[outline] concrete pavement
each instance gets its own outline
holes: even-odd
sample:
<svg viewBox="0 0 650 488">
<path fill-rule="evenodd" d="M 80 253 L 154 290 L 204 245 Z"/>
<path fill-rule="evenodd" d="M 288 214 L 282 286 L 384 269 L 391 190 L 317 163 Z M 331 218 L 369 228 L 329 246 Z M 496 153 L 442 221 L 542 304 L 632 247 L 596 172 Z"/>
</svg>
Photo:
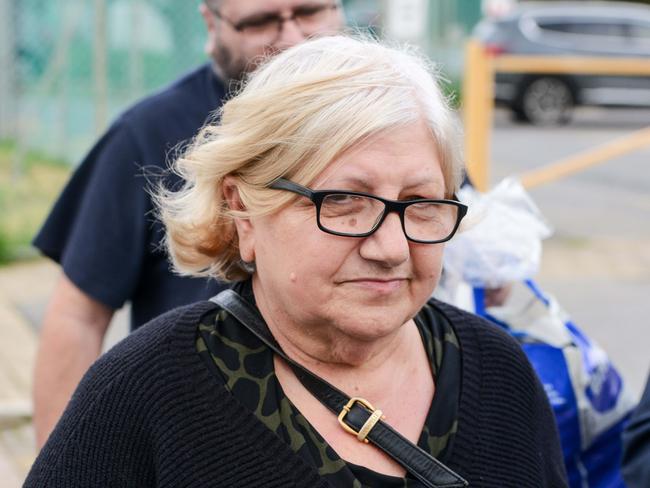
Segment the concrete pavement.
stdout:
<svg viewBox="0 0 650 488">
<path fill-rule="evenodd" d="M 37 342 L 38 330 L 47 304 L 48 298 L 59 276 L 59 268 L 50 261 L 40 260 L 0 267 L 0 488 L 19 488 L 35 457 L 34 433 L 31 424 L 32 407 L 31 396 L 33 365 L 37 352 Z M 105 349 L 110 347 L 128 332 L 127 312 L 124 310 L 115 315 L 105 342 Z"/>
<path fill-rule="evenodd" d="M 650 313 L 650 238 L 627 239 L 605 238 L 580 239 L 570 238 L 552 238 L 544 244 L 543 266 L 538 278 L 545 291 L 554 295 L 576 324 L 593 340 L 602 346 L 622 375 L 634 395 L 638 398 L 641 394 L 650 370 L 650 354 L 648 347 L 650 340 L 650 327 L 648 320 Z"/>
<path fill-rule="evenodd" d="M 44 301 L 54 280 L 55 267 L 40 261 L 21 265 L 0 268 L 0 477 L 3 481 L 1 485 L 10 488 L 20 486 L 25 474 L 33 461 L 34 453 L 33 431 L 30 424 L 31 414 L 31 403 L 30 398 L 32 367 L 36 353 L 36 332 L 30 321 L 30 316 L 41 315 Z"/>
</svg>

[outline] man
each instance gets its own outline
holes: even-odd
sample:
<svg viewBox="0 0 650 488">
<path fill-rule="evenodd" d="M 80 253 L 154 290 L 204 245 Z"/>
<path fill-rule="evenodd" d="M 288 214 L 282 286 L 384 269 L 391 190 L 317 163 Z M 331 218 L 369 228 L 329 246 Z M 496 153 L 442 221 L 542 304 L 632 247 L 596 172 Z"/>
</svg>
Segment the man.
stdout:
<svg viewBox="0 0 650 488">
<path fill-rule="evenodd" d="M 34 422 L 38 447 L 45 442 L 81 377 L 100 353 L 102 341 L 114 312 L 128 301 L 132 302 L 131 325 L 136 328 L 155 316 L 177 306 L 213 296 L 221 287 L 217 282 L 173 276 L 160 242 L 164 231 L 151 215 L 152 205 L 145 175 L 165 167 L 168 153 L 180 143 L 191 138 L 221 104 L 229 89 L 254 68 L 256 60 L 295 45 L 310 36 L 336 32 L 343 26 L 343 13 L 338 0 L 205 0 L 199 7 L 208 31 L 206 50 L 213 62 L 185 76 L 163 91 L 143 100 L 120 116 L 93 148 L 79 167 L 63 192 L 34 242 L 44 254 L 61 264 L 62 272 L 45 314 L 35 370 L 34 393 Z"/>
<path fill-rule="evenodd" d="M 623 435 L 624 447 L 622 459 L 622 466 L 623 477 L 628 488 L 641 488 L 650 486 L 650 375 L 639 403 L 632 415 L 629 423 Z"/>
</svg>

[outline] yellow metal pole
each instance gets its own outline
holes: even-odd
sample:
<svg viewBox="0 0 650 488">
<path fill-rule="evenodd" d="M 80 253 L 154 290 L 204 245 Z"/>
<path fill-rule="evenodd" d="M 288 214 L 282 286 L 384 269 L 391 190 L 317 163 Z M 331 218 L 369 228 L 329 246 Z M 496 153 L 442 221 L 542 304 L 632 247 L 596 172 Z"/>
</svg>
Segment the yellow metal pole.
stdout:
<svg viewBox="0 0 650 488">
<path fill-rule="evenodd" d="M 623 155 L 650 145 L 650 127 L 643 129 L 592 149 L 526 173 L 520 176 L 521 183 L 527 189 L 557 180 L 619 156 Z"/>
<path fill-rule="evenodd" d="M 489 140 L 492 120 L 493 100 L 493 73 L 490 59 L 479 42 L 472 40 L 467 43 L 465 51 L 465 67 L 463 83 L 463 105 L 462 109 L 465 132 L 465 154 L 467 170 L 472 181 L 479 191 L 486 191 L 489 186 Z"/>
<path fill-rule="evenodd" d="M 650 76 L 650 58 L 620 58 L 559 56 L 537 56 L 503 55 L 494 58 L 494 69 L 499 72 L 518 73 L 537 73 L 558 74 L 562 73 L 577 74 L 593 74 L 635 76 Z"/>
</svg>

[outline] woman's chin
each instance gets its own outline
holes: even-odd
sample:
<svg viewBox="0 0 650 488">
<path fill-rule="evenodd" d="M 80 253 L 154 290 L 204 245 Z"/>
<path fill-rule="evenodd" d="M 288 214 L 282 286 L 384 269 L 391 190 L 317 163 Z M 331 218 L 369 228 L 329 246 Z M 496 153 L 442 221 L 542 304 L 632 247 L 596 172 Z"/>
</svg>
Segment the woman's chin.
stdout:
<svg viewBox="0 0 650 488">
<path fill-rule="evenodd" d="M 410 318 L 407 313 L 398 313 L 394 306 L 390 306 L 386 308 L 382 307 L 363 305 L 359 305 L 355 312 L 335 321 L 335 328 L 346 337 L 354 341 L 365 342 L 371 342 L 385 338 L 397 332 Z"/>
</svg>

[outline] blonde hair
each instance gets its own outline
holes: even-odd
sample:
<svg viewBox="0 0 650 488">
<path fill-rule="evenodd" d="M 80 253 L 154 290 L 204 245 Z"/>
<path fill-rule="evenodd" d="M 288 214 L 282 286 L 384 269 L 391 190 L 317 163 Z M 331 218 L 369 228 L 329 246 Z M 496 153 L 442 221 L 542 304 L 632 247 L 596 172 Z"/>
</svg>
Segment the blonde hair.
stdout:
<svg viewBox="0 0 650 488">
<path fill-rule="evenodd" d="M 268 185 L 280 176 L 307 186 L 339 155 L 354 145 L 381 131 L 423 120 L 427 123 L 438 149 L 448 197 L 455 193 L 461 180 L 462 166 L 458 130 L 455 117 L 437 84 L 437 75 L 422 57 L 406 50 L 388 47 L 376 41 L 357 37 L 335 36 L 311 40 L 291 48 L 269 60 L 254 72 L 242 90 L 222 106 L 218 114 L 219 121 L 204 126 L 182 156 L 175 161 L 174 169 L 185 182 L 179 191 L 160 189 L 155 197 L 161 219 L 166 227 L 166 245 L 176 271 L 186 275 L 209 276 L 228 281 L 247 278 L 251 271 L 240 259 L 234 219 L 273 213 L 297 197 L 292 193 L 269 190 Z M 223 196 L 223 183 L 226 176 L 234 177 L 244 210 L 230 210 Z"/>
</svg>

